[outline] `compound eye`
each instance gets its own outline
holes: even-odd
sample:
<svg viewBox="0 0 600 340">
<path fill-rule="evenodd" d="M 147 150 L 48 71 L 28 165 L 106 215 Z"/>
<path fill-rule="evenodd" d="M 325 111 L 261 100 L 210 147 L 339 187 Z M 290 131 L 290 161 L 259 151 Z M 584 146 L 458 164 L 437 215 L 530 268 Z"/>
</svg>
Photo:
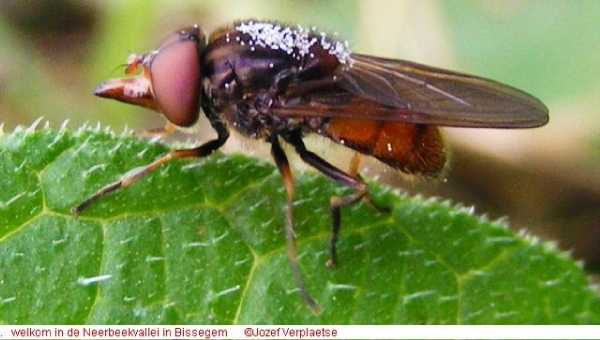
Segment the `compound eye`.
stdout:
<svg viewBox="0 0 600 340">
<path fill-rule="evenodd" d="M 162 114 L 173 124 L 183 127 L 188 127 L 194 124 L 199 117 L 200 77 L 199 52 L 196 43 L 191 40 L 181 40 L 173 41 L 169 38 L 165 42 L 152 62 L 150 69 L 150 73 L 155 100 Z"/>
</svg>

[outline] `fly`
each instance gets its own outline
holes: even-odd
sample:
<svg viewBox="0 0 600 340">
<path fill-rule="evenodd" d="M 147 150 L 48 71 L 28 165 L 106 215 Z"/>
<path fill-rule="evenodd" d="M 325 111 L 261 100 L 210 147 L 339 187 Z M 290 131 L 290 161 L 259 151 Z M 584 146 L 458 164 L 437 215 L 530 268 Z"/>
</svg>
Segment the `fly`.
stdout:
<svg viewBox="0 0 600 340">
<path fill-rule="evenodd" d="M 291 145 L 302 160 L 330 178 L 355 190 L 350 195 L 330 198 L 330 207 L 332 218 L 328 266 L 337 264 L 336 245 L 341 225 L 341 208 L 363 200 L 371 202 L 367 185 L 357 173 L 359 158 L 354 156 L 348 172 L 340 169 L 306 148 L 302 137 L 317 133 L 360 154 L 370 156 L 402 172 L 432 178 L 441 174 L 446 162 L 445 146 L 437 126 L 493 128 L 534 128 L 548 123 L 548 110 L 542 102 L 527 93 L 492 80 L 400 60 L 386 59 L 350 52 L 347 43 L 311 28 L 285 25 L 270 21 L 242 20 L 215 31 L 207 37 L 199 26 L 186 27 L 167 37 L 157 49 L 146 54 L 129 56 L 125 72 L 129 74 L 141 69 L 140 75 L 108 80 L 95 89 L 95 95 L 149 108 L 166 116 L 167 126 L 161 131 L 170 132 L 176 127 L 189 127 L 196 123 L 202 110 L 218 136 L 196 148 L 173 150 L 153 162 L 102 188 L 71 210 L 77 215 L 96 199 L 130 184 L 172 159 L 207 157 L 226 143 L 232 129 L 247 137 L 270 143 L 272 156 L 281 174 L 287 195 L 285 231 L 289 259 L 296 284 L 303 299 L 314 312 L 320 310 L 304 284 L 296 256 L 293 211 L 294 182 L 288 159 L 281 145 L 285 143 Z"/>
</svg>

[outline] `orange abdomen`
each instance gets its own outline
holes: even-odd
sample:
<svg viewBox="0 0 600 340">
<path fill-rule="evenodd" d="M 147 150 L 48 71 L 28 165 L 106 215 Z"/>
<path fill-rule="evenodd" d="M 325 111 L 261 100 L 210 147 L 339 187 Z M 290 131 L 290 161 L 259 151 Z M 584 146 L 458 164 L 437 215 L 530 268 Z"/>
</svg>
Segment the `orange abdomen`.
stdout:
<svg viewBox="0 0 600 340">
<path fill-rule="evenodd" d="M 420 174 L 433 177 L 441 173 L 446 162 L 445 152 L 442 137 L 437 127 L 428 125 L 392 122 L 338 118 L 332 118 L 324 125 L 319 133 L 345 146 L 353 149 L 363 154 L 372 156 L 392 167 L 409 174 Z"/>
</svg>

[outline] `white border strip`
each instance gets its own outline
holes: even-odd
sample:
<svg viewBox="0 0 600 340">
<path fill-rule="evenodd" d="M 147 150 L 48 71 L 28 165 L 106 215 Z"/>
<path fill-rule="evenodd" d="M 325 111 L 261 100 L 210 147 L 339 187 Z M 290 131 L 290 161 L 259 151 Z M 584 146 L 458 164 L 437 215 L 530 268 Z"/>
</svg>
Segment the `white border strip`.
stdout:
<svg viewBox="0 0 600 340">
<path fill-rule="evenodd" d="M 42 326 L 33 325 L 29 326 L 0 325 L 0 339 L 154 339 L 175 338 L 198 339 L 458 339 L 600 339 L 600 326 L 560 326 L 556 325 L 546 326 L 522 326 L 518 325 L 500 326 L 393 326 L 343 326 L 339 325 L 317 326 L 313 325 L 301 326 L 252 326 L 248 325 L 236 326 L 195 326 L 191 325 L 169 326 L 102 326 L 94 325 L 88 326 L 66 325 L 54 326 L 50 325 Z"/>
</svg>

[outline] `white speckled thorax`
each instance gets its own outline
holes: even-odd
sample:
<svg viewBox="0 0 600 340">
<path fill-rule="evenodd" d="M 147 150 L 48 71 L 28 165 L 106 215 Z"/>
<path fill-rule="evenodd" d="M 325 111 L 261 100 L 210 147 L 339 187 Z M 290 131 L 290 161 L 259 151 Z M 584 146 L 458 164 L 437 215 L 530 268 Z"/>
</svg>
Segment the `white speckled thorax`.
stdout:
<svg viewBox="0 0 600 340">
<path fill-rule="evenodd" d="M 335 56 L 341 64 L 352 65 L 352 60 L 347 41 L 342 42 L 329 37 L 325 32 L 317 32 L 316 27 L 306 28 L 302 26 L 298 25 L 294 27 L 284 26 L 268 22 L 261 22 L 249 21 L 239 23 L 235 25 L 235 29 L 241 33 L 248 34 L 251 38 L 253 43 L 258 46 L 270 48 L 274 50 L 282 50 L 298 59 L 308 55 L 310 57 L 310 50 L 311 46 L 318 44 L 330 54 Z"/>
</svg>

